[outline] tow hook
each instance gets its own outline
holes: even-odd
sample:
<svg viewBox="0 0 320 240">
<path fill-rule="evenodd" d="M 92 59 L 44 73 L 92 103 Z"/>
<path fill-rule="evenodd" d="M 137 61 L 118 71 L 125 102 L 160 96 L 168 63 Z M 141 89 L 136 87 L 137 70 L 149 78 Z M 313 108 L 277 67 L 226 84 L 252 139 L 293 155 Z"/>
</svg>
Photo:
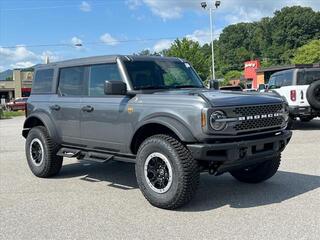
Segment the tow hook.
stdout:
<svg viewBox="0 0 320 240">
<path fill-rule="evenodd" d="M 247 148 L 243 147 L 244 148 L 240 148 L 239 152 L 239 156 L 241 159 L 245 157 L 247 153 Z"/>
<path fill-rule="evenodd" d="M 220 165 L 216 163 L 212 163 L 212 161 L 209 165 L 208 171 L 210 175 L 214 175 L 217 171 Z"/>
</svg>

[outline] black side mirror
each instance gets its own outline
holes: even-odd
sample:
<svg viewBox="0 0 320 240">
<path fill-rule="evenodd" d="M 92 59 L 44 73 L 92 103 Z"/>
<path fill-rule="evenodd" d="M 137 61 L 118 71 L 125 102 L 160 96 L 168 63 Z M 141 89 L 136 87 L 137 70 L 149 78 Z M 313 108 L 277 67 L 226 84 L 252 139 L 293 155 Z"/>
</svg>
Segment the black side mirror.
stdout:
<svg viewBox="0 0 320 240">
<path fill-rule="evenodd" d="M 210 89 L 220 90 L 219 89 L 219 81 L 217 80 L 211 80 L 210 79 L 209 84 Z"/>
<path fill-rule="evenodd" d="M 127 88 L 126 83 L 125 83 L 121 81 L 105 81 L 104 88 L 104 93 L 107 95 L 126 95 L 127 91 Z"/>
</svg>

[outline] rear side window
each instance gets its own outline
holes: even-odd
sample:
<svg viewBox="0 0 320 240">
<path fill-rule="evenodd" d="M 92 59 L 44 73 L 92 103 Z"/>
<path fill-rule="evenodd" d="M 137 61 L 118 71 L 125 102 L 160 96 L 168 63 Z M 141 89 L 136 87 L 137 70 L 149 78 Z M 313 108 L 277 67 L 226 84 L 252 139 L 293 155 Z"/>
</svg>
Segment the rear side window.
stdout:
<svg viewBox="0 0 320 240">
<path fill-rule="evenodd" d="M 87 79 L 85 75 L 86 73 L 86 67 L 71 67 L 67 68 L 64 68 L 60 69 L 59 80 L 58 93 L 62 96 L 82 96 L 87 95 Z"/>
<path fill-rule="evenodd" d="M 311 71 L 304 71 L 298 72 L 297 79 L 297 85 L 309 85 L 313 83 L 315 81 L 320 79 L 320 70 L 315 70 Z"/>
<path fill-rule="evenodd" d="M 32 90 L 32 93 L 50 93 L 52 90 L 53 72 L 54 72 L 53 69 L 46 69 L 42 70 L 37 70 L 35 74 Z"/>
<path fill-rule="evenodd" d="M 90 75 L 89 92 L 89 96 L 105 96 L 104 91 L 104 85 L 105 81 L 109 80 L 112 81 L 122 81 L 117 65 L 118 64 L 102 64 L 100 65 L 95 65 L 91 66 Z"/>
</svg>

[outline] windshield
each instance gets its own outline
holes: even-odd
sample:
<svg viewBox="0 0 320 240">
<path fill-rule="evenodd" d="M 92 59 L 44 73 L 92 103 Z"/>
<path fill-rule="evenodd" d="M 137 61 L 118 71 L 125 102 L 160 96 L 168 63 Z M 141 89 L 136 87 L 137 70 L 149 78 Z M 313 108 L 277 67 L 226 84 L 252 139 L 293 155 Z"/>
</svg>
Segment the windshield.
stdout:
<svg viewBox="0 0 320 240">
<path fill-rule="evenodd" d="M 126 67 L 134 90 L 151 89 L 159 89 L 182 88 L 202 88 L 203 86 L 202 82 L 191 66 L 187 63 L 182 62 L 164 61 L 158 60 L 160 61 L 141 61 L 125 62 Z"/>
</svg>

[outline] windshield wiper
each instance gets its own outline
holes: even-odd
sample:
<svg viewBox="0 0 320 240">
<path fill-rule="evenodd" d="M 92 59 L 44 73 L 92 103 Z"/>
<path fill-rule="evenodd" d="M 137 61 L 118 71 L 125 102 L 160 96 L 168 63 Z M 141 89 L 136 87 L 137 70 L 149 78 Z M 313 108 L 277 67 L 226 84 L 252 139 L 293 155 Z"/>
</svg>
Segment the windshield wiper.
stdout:
<svg viewBox="0 0 320 240">
<path fill-rule="evenodd" d="M 155 86 L 149 85 L 151 86 L 145 86 L 138 88 L 134 89 L 137 90 L 142 90 L 157 89 L 168 89 L 168 87 L 164 86 Z"/>
</svg>

